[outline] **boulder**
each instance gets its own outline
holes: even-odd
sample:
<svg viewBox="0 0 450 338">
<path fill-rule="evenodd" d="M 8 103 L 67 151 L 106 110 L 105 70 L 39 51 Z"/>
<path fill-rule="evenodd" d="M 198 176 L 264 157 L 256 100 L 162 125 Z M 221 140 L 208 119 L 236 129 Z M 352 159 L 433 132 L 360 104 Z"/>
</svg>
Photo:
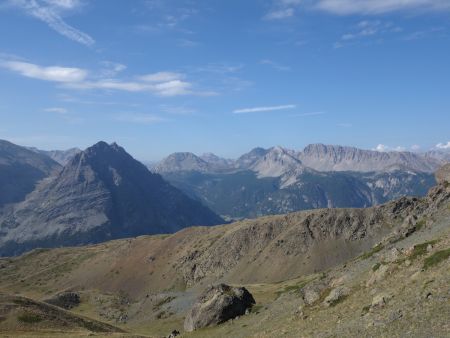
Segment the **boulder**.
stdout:
<svg viewBox="0 0 450 338">
<path fill-rule="evenodd" d="M 319 301 L 320 295 L 318 291 L 310 288 L 309 288 L 308 288 L 304 290 L 303 294 L 303 298 L 306 304 L 309 305 L 313 305 L 318 299 Z"/>
<path fill-rule="evenodd" d="M 341 286 L 336 288 L 332 290 L 331 291 L 327 297 L 325 298 L 324 303 L 325 306 L 333 306 L 337 304 L 337 303 L 341 301 L 350 294 L 350 290 L 346 287 Z"/>
<path fill-rule="evenodd" d="M 251 308 L 255 303 L 254 298 L 246 288 L 240 287 L 233 287 L 223 284 L 211 286 L 202 293 L 195 304 L 187 313 L 184 324 L 184 329 L 189 332 L 200 328 L 217 325 L 245 314 L 247 310 Z"/>
<path fill-rule="evenodd" d="M 80 303 L 80 297 L 79 293 L 75 292 L 67 291 L 68 292 L 63 292 L 58 294 L 51 298 L 44 301 L 45 302 L 49 304 L 57 306 L 68 310 L 73 308 L 79 305 Z"/>
</svg>

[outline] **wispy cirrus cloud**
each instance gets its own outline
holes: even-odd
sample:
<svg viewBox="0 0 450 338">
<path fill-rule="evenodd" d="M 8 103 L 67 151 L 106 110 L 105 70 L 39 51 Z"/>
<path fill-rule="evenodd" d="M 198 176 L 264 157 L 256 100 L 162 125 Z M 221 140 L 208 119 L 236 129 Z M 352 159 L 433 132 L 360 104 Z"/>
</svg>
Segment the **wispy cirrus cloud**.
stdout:
<svg viewBox="0 0 450 338">
<path fill-rule="evenodd" d="M 175 96 L 186 95 L 209 96 L 217 94 L 211 91 L 199 91 L 193 89 L 193 84 L 185 80 L 186 74 L 171 72 L 160 72 L 135 76 L 128 80 L 113 78 L 102 77 L 102 72 L 98 75 L 92 75 L 92 73 L 84 69 L 72 67 L 50 66 L 42 66 L 27 62 L 2 60 L 0 58 L 0 66 L 25 77 L 59 83 L 66 88 L 88 90 L 92 89 L 124 91 L 131 92 L 149 92 L 161 96 Z M 116 68 L 125 69 L 125 65 L 116 64 Z"/>
<path fill-rule="evenodd" d="M 67 114 L 68 110 L 66 108 L 60 107 L 51 107 L 49 108 L 45 108 L 44 111 L 53 113 L 62 114 Z"/>
<path fill-rule="evenodd" d="M 281 20 L 293 17 L 296 13 L 296 9 L 302 2 L 302 0 L 274 0 L 271 9 L 264 15 L 263 20 Z"/>
<path fill-rule="evenodd" d="M 290 18 L 297 14 L 299 9 L 316 10 L 322 11 L 337 15 L 373 15 L 404 11 L 413 11 L 419 13 L 434 11 L 446 11 L 450 10 L 450 2 L 447 0 L 273 0 L 271 8 L 262 19 L 269 20 L 281 20 Z"/>
<path fill-rule="evenodd" d="M 139 113 L 120 113 L 122 114 L 117 114 L 114 119 L 117 121 L 129 123 L 140 124 L 145 124 L 147 125 L 159 123 L 163 122 L 167 120 L 158 116 L 153 114 Z"/>
<path fill-rule="evenodd" d="M 284 110 L 295 109 L 297 105 L 289 104 L 288 105 L 268 106 L 264 106 L 248 108 L 237 109 L 232 112 L 235 114 L 244 114 L 251 113 L 268 112 Z"/>
<path fill-rule="evenodd" d="M 314 8 L 335 14 L 341 15 L 364 14 L 380 14 L 398 11 L 410 10 L 421 11 L 425 11 L 450 10 L 450 2 L 447 0 L 318 0 L 313 6 Z"/>
<path fill-rule="evenodd" d="M 19 9 L 31 16 L 47 24 L 52 29 L 64 36 L 74 41 L 87 46 L 92 46 L 96 41 L 89 35 L 67 24 L 63 19 L 64 14 L 81 9 L 82 3 L 80 0 L 6 0 L 8 7 L 14 7 Z"/>
<path fill-rule="evenodd" d="M 379 20 L 364 20 L 359 22 L 348 32 L 342 35 L 339 41 L 337 41 L 334 45 L 335 48 L 339 48 L 349 44 L 355 44 L 362 41 L 369 39 L 378 39 L 382 38 L 386 34 L 398 33 L 402 32 L 402 28 L 395 25 L 390 22 L 383 22 Z"/>
<path fill-rule="evenodd" d="M 283 65 L 277 62 L 273 61 L 269 59 L 264 59 L 260 61 L 260 64 L 265 65 L 271 66 L 273 68 L 280 71 L 290 71 L 291 69 L 290 67 Z"/>
</svg>

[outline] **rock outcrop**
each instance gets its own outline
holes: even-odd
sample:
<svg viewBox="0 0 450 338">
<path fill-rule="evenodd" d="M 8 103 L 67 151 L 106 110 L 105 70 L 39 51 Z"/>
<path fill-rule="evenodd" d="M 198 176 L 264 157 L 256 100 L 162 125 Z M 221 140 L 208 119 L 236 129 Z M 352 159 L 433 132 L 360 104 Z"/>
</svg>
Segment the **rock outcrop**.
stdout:
<svg viewBox="0 0 450 338">
<path fill-rule="evenodd" d="M 245 314 L 247 310 L 251 308 L 256 301 L 246 288 L 233 287 L 223 284 L 218 285 L 209 287 L 199 298 L 198 300 L 190 310 L 185 318 L 184 327 L 185 331 L 193 331 L 200 328 L 216 325 Z"/>
<path fill-rule="evenodd" d="M 49 299 L 45 300 L 46 303 L 54 305 L 68 310 L 73 308 L 79 305 L 80 303 L 80 297 L 79 293 L 75 292 L 67 291 L 68 292 L 64 292 L 60 293 Z"/>
</svg>

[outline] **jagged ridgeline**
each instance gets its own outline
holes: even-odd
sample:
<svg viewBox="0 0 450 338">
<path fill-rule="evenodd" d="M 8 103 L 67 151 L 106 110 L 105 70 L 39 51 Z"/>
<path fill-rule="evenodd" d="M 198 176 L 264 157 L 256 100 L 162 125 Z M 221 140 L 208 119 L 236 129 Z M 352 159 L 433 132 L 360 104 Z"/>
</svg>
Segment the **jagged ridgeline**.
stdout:
<svg viewBox="0 0 450 338">
<path fill-rule="evenodd" d="M 380 204 L 405 195 L 424 196 L 430 187 L 435 184 L 433 173 L 438 167 L 450 159 L 450 154 L 436 151 L 421 154 L 408 152 L 381 152 L 348 147 L 313 144 L 298 152 L 280 147 L 275 147 L 268 149 L 256 148 L 235 160 L 224 159 L 211 154 L 197 156 L 191 153 L 173 153 L 154 167 L 155 171 L 161 173 L 163 177 L 192 197 L 197 199 L 225 218 L 238 219 L 285 213 L 308 209 L 338 207 L 366 207 Z"/>
<path fill-rule="evenodd" d="M 76 245 L 101 242 L 112 239 L 136 236 L 144 234 L 172 233 L 185 227 L 195 225 L 211 225 L 223 223 L 223 220 L 202 204 L 190 198 L 164 180 L 160 175 L 151 173 L 144 165 L 134 159 L 122 148 L 116 144 L 109 145 L 104 142 L 100 142 L 84 151 L 76 153 L 68 163 L 54 175 L 45 179 L 25 200 L 15 205 L 0 217 L 0 255 L 15 255 L 36 247 L 50 247 Z"/>
</svg>

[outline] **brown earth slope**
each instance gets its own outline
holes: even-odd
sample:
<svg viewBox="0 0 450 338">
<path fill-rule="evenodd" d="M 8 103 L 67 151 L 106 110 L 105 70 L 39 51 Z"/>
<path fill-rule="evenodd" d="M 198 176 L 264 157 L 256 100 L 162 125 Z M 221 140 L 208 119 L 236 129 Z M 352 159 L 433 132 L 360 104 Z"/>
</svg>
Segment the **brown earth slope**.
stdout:
<svg viewBox="0 0 450 338">
<path fill-rule="evenodd" d="M 102 320 L 140 334 L 167 334 L 173 328 L 181 329 L 184 316 L 198 294 L 208 283 L 225 282 L 236 285 L 245 285 L 255 297 L 257 303 L 252 314 L 214 328 L 197 331 L 188 335 L 195 337 L 276 337 L 283 335 L 290 337 L 381 336 L 428 336 L 445 337 L 450 335 L 448 320 L 450 313 L 449 271 L 450 229 L 450 185 L 445 175 L 424 199 L 405 198 L 377 207 L 365 209 L 325 209 L 243 221 L 224 226 L 188 228 L 169 236 L 146 236 L 85 247 L 37 250 L 19 257 L 0 260 L 0 289 L 10 294 L 17 293 L 36 299 L 45 299 L 58 292 L 72 290 L 81 292 L 81 304 L 74 312 Z"/>
</svg>

